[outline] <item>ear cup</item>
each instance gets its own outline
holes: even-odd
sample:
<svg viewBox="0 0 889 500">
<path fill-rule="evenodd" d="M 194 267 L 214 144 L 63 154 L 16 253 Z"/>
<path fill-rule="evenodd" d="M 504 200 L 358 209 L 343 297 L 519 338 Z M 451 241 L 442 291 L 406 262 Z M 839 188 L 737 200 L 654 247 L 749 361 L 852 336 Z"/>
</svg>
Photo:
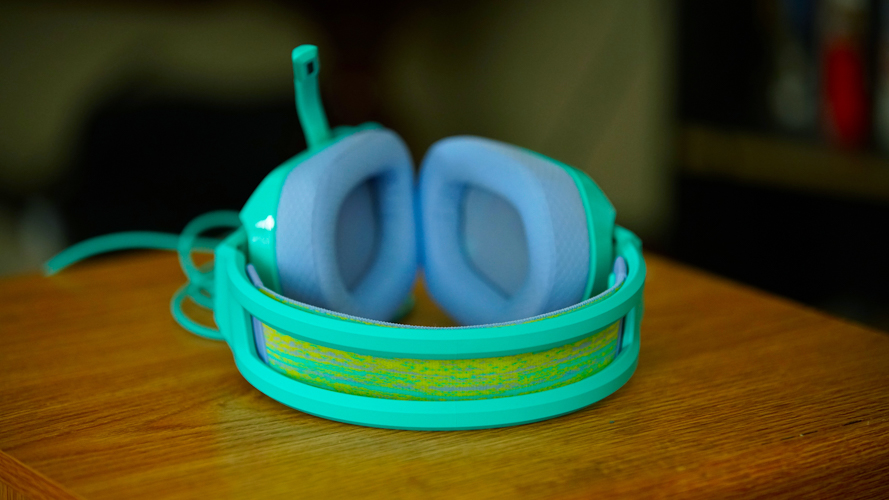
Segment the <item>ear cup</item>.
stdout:
<svg viewBox="0 0 889 500">
<path fill-rule="evenodd" d="M 521 319 L 569 306 L 582 300 L 590 271 L 590 240 L 584 204 L 575 182 L 565 169 L 548 159 L 520 148 L 491 140 L 473 137 L 455 137 L 439 141 L 429 151 L 422 164 L 418 193 L 423 235 L 423 269 L 428 288 L 435 301 L 462 324 L 483 324 Z"/>
<path fill-rule="evenodd" d="M 275 230 L 275 252 L 282 293 L 290 298 L 343 313 L 380 320 L 390 320 L 411 291 L 417 268 L 416 228 L 413 210 L 413 168 L 410 155 L 402 140 L 389 129 L 372 129 L 355 133 L 329 146 L 300 164 L 287 175 L 280 193 Z"/>
</svg>

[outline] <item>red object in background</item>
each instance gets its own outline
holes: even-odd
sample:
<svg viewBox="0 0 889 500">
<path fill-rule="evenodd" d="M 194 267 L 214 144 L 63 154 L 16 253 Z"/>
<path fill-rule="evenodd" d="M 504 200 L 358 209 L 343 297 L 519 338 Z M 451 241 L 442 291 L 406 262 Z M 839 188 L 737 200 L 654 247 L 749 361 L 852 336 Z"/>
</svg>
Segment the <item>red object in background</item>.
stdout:
<svg viewBox="0 0 889 500">
<path fill-rule="evenodd" d="M 868 128 L 868 110 L 863 56 L 858 48 L 848 40 L 838 39 L 829 43 L 824 52 L 823 81 L 823 92 L 826 127 L 830 138 L 839 146 L 847 148 L 860 147 L 866 141 Z"/>
</svg>

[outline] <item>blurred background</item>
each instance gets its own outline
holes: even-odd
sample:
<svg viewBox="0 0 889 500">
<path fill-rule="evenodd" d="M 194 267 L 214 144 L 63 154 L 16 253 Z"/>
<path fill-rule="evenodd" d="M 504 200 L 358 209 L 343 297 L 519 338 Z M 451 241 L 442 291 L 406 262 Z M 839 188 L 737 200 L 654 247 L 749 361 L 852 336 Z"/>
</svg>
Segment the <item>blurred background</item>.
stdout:
<svg viewBox="0 0 889 500">
<path fill-rule="evenodd" d="M 293 104 L 290 49 L 304 42 L 320 46 L 322 94 L 333 125 L 378 121 L 401 133 L 418 162 L 430 144 L 452 134 L 476 134 L 520 145 L 588 171 L 610 197 L 618 212 L 618 222 L 640 234 L 649 250 L 857 321 L 889 331 L 889 0 L 783 0 L 735 1 L 649 0 L 505 2 L 456 0 L 359 2 L 310 0 L 267 2 L 3 2 L 0 6 L 0 276 L 34 271 L 54 252 L 88 237 L 123 230 L 179 231 L 194 216 L 215 209 L 239 209 L 266 173 L 305 147 Z"/>
</svg>

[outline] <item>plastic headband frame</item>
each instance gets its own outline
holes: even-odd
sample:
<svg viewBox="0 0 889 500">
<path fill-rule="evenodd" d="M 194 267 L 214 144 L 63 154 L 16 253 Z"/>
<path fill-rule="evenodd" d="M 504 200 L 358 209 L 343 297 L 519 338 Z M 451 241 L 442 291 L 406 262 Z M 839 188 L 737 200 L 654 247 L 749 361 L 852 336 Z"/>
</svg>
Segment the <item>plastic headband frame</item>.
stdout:
<svg viewBox="0 0 889 500">
<path fill-rule="evenodd" d="M 614 294 L 602 301 L 545 315 L 543 319 L 502 326 L 483 326 L 452 328 L 391 328 L 342 320 L 297 309 L 280 302 L 263 293 L 252 284 L 246 272 L 246 236 L 243 230 L 236 231 L 216 249 L 215 278 L 215 319 L 224 339 L 231 347 L 236 365 L 244 377 L 259 390 L 279 402 L 307 413 L 342 422 L 375 427 L 420 430 L 454 430 L 499 427 L 539 421 L 574 411 L 608 396 L 628 381 L 637 366 L 640 344 L 639 328 L 643 309 L 642 297 L 646 272 L 639 239 L 628 230 L 616 227 L 615 254 L 627 260 L 628 276 Z M 259 358 L 254 341 L 253 317 L 281 331 L 308 342 L 344 351 L 398 359 L 473 359 L 535 352 L 570 343 L 623 319 L 623 333 L 617 355 L 604 369 L 578 382 L 548 390 L 519 396 L 459 401 L 417 401 L 367 397 L 327 390 L 297 381 L 273 369 Z"/>
</svg>

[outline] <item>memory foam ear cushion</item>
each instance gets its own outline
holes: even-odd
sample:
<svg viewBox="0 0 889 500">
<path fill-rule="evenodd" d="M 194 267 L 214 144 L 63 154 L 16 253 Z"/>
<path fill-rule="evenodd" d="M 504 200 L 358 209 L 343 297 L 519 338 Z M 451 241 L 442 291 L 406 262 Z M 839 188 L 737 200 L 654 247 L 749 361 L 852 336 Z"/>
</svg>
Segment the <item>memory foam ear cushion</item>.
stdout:
<svg viewBox="0 0 889 500">
<path fill-rule="evenodd" d="M 303 302 L 352 315 L 380 320 L 390 320 L 408 295 L 414 282 L 417 266 L 416 230 L 413 209 L 413 169 L 411 157 L 404 143 L 394 132 L 384 129 L 373 129 L 355 133 L 329 146 L 294 168 L 285 179 L 278 207 L 275 249 L 281 287 L 284 295 Z"/>
<path fill-rule="evenodd" d="M 491 140 L 474 137 L 453 137 L 438 142 L 426 153 L 420 173 L 418 200 L 422 230 L 423 271 L 427 286 L 435 301 L 455 319 L 464 324 L 481 324 L 517 320 L 569 306 L 582 300 L 589 272 L 590 244 L 584 207 L 575 183 L 567 172 L 549 160 L 520 148 Z"/>
</svg>

